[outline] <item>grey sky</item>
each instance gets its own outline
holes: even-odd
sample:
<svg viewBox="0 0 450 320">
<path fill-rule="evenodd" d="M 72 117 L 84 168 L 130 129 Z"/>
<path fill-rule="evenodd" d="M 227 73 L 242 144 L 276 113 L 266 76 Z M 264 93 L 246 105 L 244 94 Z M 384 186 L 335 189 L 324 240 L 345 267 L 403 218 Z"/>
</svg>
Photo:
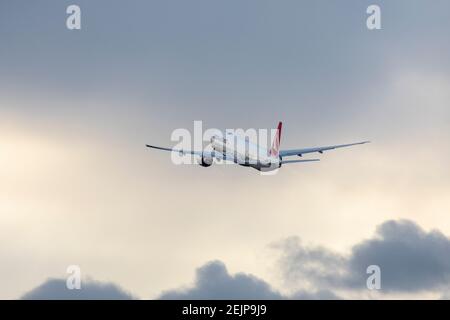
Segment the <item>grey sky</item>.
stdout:
<svg viewBox="0 0 450 320">
<path fill-rule="evenodd" d="M 377 1 L 300 1 L 294 0 L 170 1 L 24 1 L 0 0 L 0 254 L 2 274 L 15 274 L 1 279 L 0 298 L 16 298 L 48 279 L 63 277 L 67 265 L 80 264 L 84 273 L 104 282 L 112 281 L 141 297 L 158 297 L 162 291 L 192 281 L 192 274 L 207 261 L 222 260 L 232 273 L 247 272 L 270 283 L 275 291 L 285 294 L 283 284 L 270 261 L 276 261 L 265 249 L 267 244 L 296 234 L 305 242 L 325 246 L 338 255 L 349 254 L 353 245 L 370 236 L 376 226 L 393 219 L 410 219 L 426 230 L 437 228 L 450 235 L 449 202 L 450 182 L 450 129 L 450 44 L 448 39 L 450 3 L 446 0 Z M 320 163 L 288 167 L 275 177 L 263 178 L 252 172 L 229 166 L 208 168 L 173 166 L 168 155 L 145 150 L 145 143 L 171 145 L 170 134 L 175 128 L 192 128 L 192 120 L 203 120 L 206 128 L 273 128 L 279 119 L 285 122 L 281 147 L 288 148 L 372 140 L 372 144 L 354 150 L 328 153 Z M 76 2 L 82 9 L 82 31 L 70 31 L 65 28 L 66 6 Z M 366 7 L 375 2 L 382 8 L 382 31 L 369 31 L 366 27 Z M 218 204 L 222 198 L 229 200 L 227 208 Z"/>
</svg>

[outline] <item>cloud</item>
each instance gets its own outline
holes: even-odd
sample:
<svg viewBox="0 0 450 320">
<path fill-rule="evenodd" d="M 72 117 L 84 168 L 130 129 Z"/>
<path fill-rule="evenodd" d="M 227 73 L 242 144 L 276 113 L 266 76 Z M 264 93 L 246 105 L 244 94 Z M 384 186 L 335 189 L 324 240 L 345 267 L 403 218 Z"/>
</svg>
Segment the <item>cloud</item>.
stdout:
<svg viewBox="0 0 450 320">
<path fill-rule="evenodd" d="M 194 286 L 188 288 L 165 291 L 161 294 L 160 299 L 173 299 L 177 300 L 186 299 L 230 299 L 234 300 L 245 299 L 288 299 L 309 300 L 322 299 L 329 300 L 340 299 L 335 294 L 327 290 L 311 291 L 301 290 L 289 296 L 283 295 L 275 290 L 266 282 L 250 274 L 240 273 L 233 275 L 229 274 L 224 263 L 216 260 L 212 261 L 197 269 Z"/>
<path fill-rule="evenodd" d="M 366 271 L 369 265 L 378 265 L 381 270 L 381 280 L 382 292 L 405 292 L 437 291 L 447 289 L 450 284 L 450 239 L 437 230 L 427 232 L 411 221 L 407 220 L 391 221 L 383 222 L 378 228 L 374 237 L 363 241 L 353 246 L 349 255 L 341 255 L 325 248 L 312 248 L 303 246 L 298 238 L 290 238 L 275 246 L 283 251 L 279 263 L 286 281 L 297 283 L 297 286 L 333 289 L 356 290 L 365 289 L 368 275 Z"/>
<path fill-rule="evenodd" d="M 302 290 L 297 292 L 291 296 L 285 296 L 275 290 L 266 282 L 250 274 L 240 273 L 233 275 L 229 274 L 224 263 L 220 261 L 211 261 L 196 270 L 195 284 L 189 288 L 170 290 L 162 292 L 159 298 L 164 300 L 203 299 L 230 299 L 234 300 L 247 299 L 288 299 L 311 300 L 324 299 L 328 300 L 335 299 L 340 299 L 335 294 L 327 290 L 311 291 Z M 79 290 L 67 290 L 65 279 L 59 279 L 51 278 L 22 296 L 21 299 L 30 300 L 73 300 L 77 299 L 94 300 L 121 300 L 134 299 L 134 297 L 113 283 L 103 283 L 91 280 L 86 280 L 82 282 L 82 288 Z"/>
<path fill-rule="evenodd" d="M 264 281 L 252 275 L 241 273 L 234 275 L 229 274 L 223 262 L 219 261 L 212 261 L 197 269 L 194 286 L 189 288 L 166 291 L 161 294 L 160 299 L 283 299 L 282 295 L 274 290 Z"/>
<path fill-rule="evenodd" d="M 244 273 L 230 274 L 223 262 L 217 260 L 209 262 L 197 269 L 194 282 L 191 286 L 164 291 L 159 295 L 159 299 L 323 299 L 331 300 L 340 299 L 341 293 L 356 297 L 368 297 L 364 293 L 368 276 L 366 270 L 369 265 L 378 265 L 381 270 L 381 289 L 379 298 L 383 298 L 383 294 L 410 294 L 426 292 L 437 294 L 443 299 L 450 298 L 450 238 L 436 230 L 426 231 L 410 220 L 389 220 L 378 226 L 374 236 L 353 246 L 347 256 L 323 247 L 304 246 L 298 238 L 292 237 L 274 245 L 281 253 L 279 266 L 287 285 L 286 292 L 294 292 L 290 294 L 282 294 L 265 281 L 253 275 Z M 22 299 L 133 299 L 131 295 L 112 283 L 102 283 L 94 281 L 83 281 L 81 290 L 67 290 L 65 280 L 60 279 L 49 279 L 23 296 Z"/>
<path fill-rule="evenodd" d="M 111 283 L 104 283 L 91 280 L 83 281 L 80 289 L 69 290 L 66 286 L 66 281 L 63 279 L 58 279 L 52 278 L 47 280 L 42 284 L 23 295 L 21 299 L 30 300 L 76 300 L 80 299 L 93 300 L 124 300 L 133 299 L 133 297 L 116 285 Z"/>
</svg>

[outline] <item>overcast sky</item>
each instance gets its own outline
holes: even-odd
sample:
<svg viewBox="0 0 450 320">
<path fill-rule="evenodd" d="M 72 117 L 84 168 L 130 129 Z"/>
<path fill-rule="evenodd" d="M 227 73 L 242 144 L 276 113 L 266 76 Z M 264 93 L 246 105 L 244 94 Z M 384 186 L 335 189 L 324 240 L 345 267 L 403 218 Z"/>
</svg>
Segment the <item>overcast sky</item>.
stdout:
<svg viewBox="0 0 450 320">
<path fill-rule="evenodd" d="M 449 254 L 446 235 L 450 235 L 450 60 L 450 1 L 434 0 L 432 7 L 426 0 L 366 1 L 231 0 L 149 1 L 22 1 L 0 0 L 0 262 L 0 298 L 13 299 L 31 291 L 54 287 L 65 275 L 67 265 L 80 265 L 83 275 L 101 282 L 113 282 L 114 298 L 125 288 L 124 297 L 155 298 L 179 297 L 188 293 L 197 298 L 209 290 L 201 280 L 211 276 L 225 279 L 217 285 L 227 287 L 215 296 L 247 288 L 239 297 L 255 291 L 266 297 L 351 297 L 361 293 L 356 281 L 366 276 L 358 257 L 379 257 L 370 263 L 389 265 L 389 255 L 372 254 L 370 239 L 388 239 L 400 229 L 413 239 L 397 245 L 400 251 L 415 245 L 417 239 L 424 249 L 437 243 L 443 254 Z M 205 128 L 274 128 L 280 119 L 284 124 L 281 148 L 307 147 L 370 140 L 372 144 L 323 154 L 321 162 L 286 166 L 275 176 L 261 176 L 256 171 L 236 166 L 174 166 L 168 154 L 145 149 L 145 143 L 171 146 L 170 135 L 175 128 L 193 129 L 193 120 L 202 120 Z M 450 263 L 435 260 L 442 280 L 427 279 L 431 266 L 423 265 L 404 282 L 388 283 L 384 295 L 400 294 L 439 297 L 446 292 Z M 306 258 L 304 246 L 336 258 L 342 271 L 351 275 L 334 284 L 298 266 Z M 382 8 L 382 30 L 369 31 L 366 26 L 366 8 L 375 2 Z M 66 29 L 66 6 L 76 3 L 81 7 L 82 30 Z M 280 244 L 293 238 L 300 239 L 294 249 Z M 441 253 L 426 249 L 422 252 L 437 258 Z M 436 241 L 433 230 L 438 228 L 440 236 Z M 298 274 L 303 281 L 289 281 Z M 177 288 L 192 288 L 181 292 Z"/>
</svg>

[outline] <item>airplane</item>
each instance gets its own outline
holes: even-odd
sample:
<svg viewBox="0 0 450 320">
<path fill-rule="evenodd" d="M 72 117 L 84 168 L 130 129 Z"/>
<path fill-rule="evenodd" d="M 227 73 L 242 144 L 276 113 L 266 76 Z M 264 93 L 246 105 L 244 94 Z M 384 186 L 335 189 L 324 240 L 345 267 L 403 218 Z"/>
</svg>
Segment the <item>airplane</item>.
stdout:
<svg viewBox="0 0 450 320">
<path fill-rule="evenodd" d="M 250 167 L 263 172 L 272 171 L 281 168 L 282 164 L 286 164 L 321 161 L 318 159 L 286 159 L 286 157 L 296 156 L 301 157 L 305 154 L 314 153 L 318 153 L 322 154 L 325 151 L 369 143 L 371 141 L 365 141 L 347 144 L 335 145 L 320 147 L 280 150 L 282 122 L 279 122 L 276 130 L 274 139 L 270 150 L 256 144 L 250 143 L 248 137 L 244 138 L 231 134 L 224 138 L 217 135 L 212 136 L 210 145 L 212 150 L 206 150 L 200 151 L 188 150 L 160 147 L 147 144 L 146 147 L 166 151 L 177 152 L 181 155 L 191 154 L 198 157 L 198 164 L 204 167 L 210 167 L 215 159 L 229 161 L 245 167 Z"/>
</svg>

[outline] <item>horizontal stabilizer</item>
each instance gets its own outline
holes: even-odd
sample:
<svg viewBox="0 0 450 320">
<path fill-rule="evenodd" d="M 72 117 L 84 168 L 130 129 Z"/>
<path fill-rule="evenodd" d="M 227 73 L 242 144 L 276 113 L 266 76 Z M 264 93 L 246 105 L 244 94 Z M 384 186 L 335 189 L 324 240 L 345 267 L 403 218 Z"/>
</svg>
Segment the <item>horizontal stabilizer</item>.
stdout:
<svg viewBox="0 0 450 320">
<path fill-rule="evenodd" d="M 296 163 L 305 162 L 313 162 L 320 161 L 320 159 L 303 159 L 301 160 L 282 160 L 281 163 L 282 164 Z"/>
</svg>

